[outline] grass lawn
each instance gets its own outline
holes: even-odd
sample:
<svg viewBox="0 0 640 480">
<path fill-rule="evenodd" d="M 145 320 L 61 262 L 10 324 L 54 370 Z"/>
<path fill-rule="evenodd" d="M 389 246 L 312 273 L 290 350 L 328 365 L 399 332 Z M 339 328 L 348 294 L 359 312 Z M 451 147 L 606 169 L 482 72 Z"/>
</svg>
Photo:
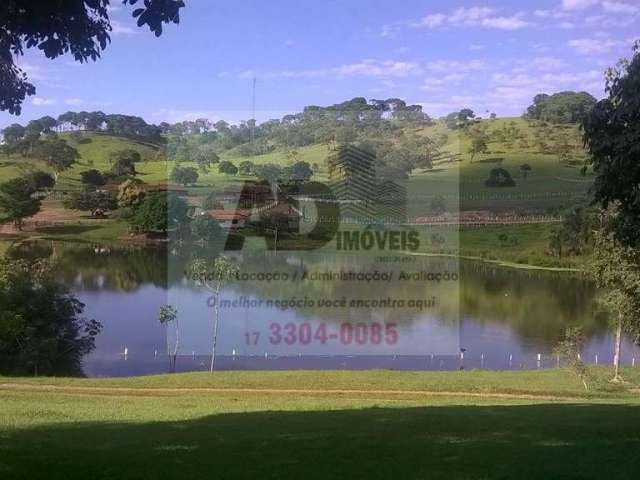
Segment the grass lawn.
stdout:
<svg viewBox="0 0 640 480">
<path fill-rule="evenodd" d="M 75 224 L 46 227 L 41 227 L 30 233 L 30 238 L 40 238 L 48 240 L 71 241 L 84 241 L 88 242 L 97 241 L 118 241 L 126 238 L 129 231 L 129 225 L 123 221 L 97 220 L 86 220 L 81 223 Z"/>
<path fill-rule="evenodd" d="M 446 372 L 226 372 L 213 375 L 200 373 L 123 379 L 26 379 L 0 378 L 0 473 L 3 479 L 229 478 L 458 478 L 634 478 L 640 468 L 638 449 L 640 421 L 640 374 L 627 369 L 628 385 L 616 387 L 606 383 L 608 372 L 602 368 L 593 371 L 596 378 L 591 393 L 585 394 L 578 380 L 563 370 L 531 372 Z"/>
</svg>

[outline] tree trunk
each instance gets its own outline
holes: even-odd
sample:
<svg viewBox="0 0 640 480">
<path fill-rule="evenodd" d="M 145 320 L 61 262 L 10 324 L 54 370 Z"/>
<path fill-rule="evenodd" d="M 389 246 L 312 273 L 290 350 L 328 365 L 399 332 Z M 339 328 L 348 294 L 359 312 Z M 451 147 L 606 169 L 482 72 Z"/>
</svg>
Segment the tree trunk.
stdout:
<svg viewBox="0 0 640 480">
<path fill-rule="evenodd" d="M 621 381 L 620 370 L 621 349 L 622 337 L 622 314 L 619 314 L 618 319 L 616 330 L 615 348 L 614 365 L 614 376 L 613 381 L 617 382 Z"/>
<path fill-rule="evenodd" d="M 175 332 L 176 338 L 174 346 L 173 357 L 173 365 L 172 369 L 175 374 L 176 368 L 177 355 L 179 348 L 180 341 L 179 332 L 179 324 L 177 319 L 176 317 L 175 324 Z"/>
<path fill-rule="evenodd" d="M 173 365 L 171 351 L 169 340 L 168 330 L 168 326 L 166 324 L 165 327 L 165 334 L 167 351 L 167 355 L 169 363 L 169 373 L 173 373 Z"/>
</svg>

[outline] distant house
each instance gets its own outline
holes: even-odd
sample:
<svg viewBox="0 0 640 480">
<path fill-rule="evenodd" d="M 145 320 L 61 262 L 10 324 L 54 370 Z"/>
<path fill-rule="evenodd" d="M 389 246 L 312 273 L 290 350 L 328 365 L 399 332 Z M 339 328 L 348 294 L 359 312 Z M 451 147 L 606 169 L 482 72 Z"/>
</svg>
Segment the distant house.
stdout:
<svg viewBox="0 0 640 480">
<path fill-rule="evenodd" d="M 234 211 L 228 210 L 205 210 L 200 214 L 214 220 L 215 220 L 226 230 L 235 230 L 245 226 L 250 217 L 250 213 L 238 210 Z"/>
</svg>

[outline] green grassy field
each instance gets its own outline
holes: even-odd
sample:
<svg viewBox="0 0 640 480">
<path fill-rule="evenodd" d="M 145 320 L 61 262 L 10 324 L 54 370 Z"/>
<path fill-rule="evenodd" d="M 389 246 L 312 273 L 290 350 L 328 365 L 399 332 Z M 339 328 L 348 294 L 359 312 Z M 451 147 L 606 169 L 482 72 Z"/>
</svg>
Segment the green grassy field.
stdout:
<svg viewBox="0 0 640 480">
<path fill-rule="evenodd" d="M 538 126 L 519 118 L 506 118 L 483 122 L 489 138 L 489 152 L 477 156 L 472 160 L 468 150 L 470 140 L 467 135 L 449 130 L 441 123 L 418 129 L 411 129 L 407 134 L 425 135 L 435 138 L 447 136 L 442 150 L 451 154 L 460 154 L 455 161 L 437 163 L 432 170 L 415 170 L 407 182 L 408 216 L 414 218 L 432 215 L 430 203 L 434 197 L 443 196 L 449 211 L 488 210 L 523 214 L 558 213 L 574 205 L 585 204 L 592 177 L 580 175 L 580 166 L 584 159 L 584 152 L 580 145 L 580 133 L 575 126 Z M 549 237 L 556 226 L 552 224 L 539 225 L 508 225 L 477 228 L 461 226 L 459 246 L 456 239 L 452 248 L 459 249 L 462 256 L 492 261 L 500 261 L 525 267 L 581 268 L 586 259 L 577 257 L 558 259 L 548 254 Z M 144 160 L 136 166 L 141 180 L 151 184 L 166 183 L 171 165 L 159 160 L 159 153 L 150 146 L 122 138 L 99 134 L 90 134 L 91 143 L 79 143 L 70 136 L 65 136 L 80 152 L 81 158 L 77 164 L 61 174 L 56 190 L 74 190 L 80 188 L 79 173 L 92 167 L 107 172 L 111 167 L 109 154 L 130 147 L 138 150 Z M 27 235 L 58 240 L 115 241 L 126 239 L 128 230 L 124 222 L 80 220 L 81 224 L 41 228 Z M 187 188 L 191 203 L 197 204 L 212 189 L 223 190 L 226 186 L 253 178 L 220 174 L 214 166 L 208 173 L 200 175 L 197 185 Z M 326 158 L 330 153 L 324 144 L 298 148 L 298 159 L 321 166 L 314 180 L 327 181 Z M 536 140 L 542 133 L 550 144 L 565 136 L 572 147 L 572 162 L 561 162 L 557 155 L 541 152 Z M 272 163 L 283 165 L 291 162 L 282 150 L 254 157 L 240 157 L 233 148 L 222 154 L 222 159 L 237 163 L 246 159 L 259 164 Z M 507 169 L 516 181 L 516 188 L 490 188 L 483 185 L 491 169 L 497 166 Z M 14 156 L 0 161 L 0 181 L 20 174 L 20 163 L 31 163 L 46 170 L 41 162 Z M 496 135 L 507 127 L 518 131 L 518 140 L 506 140 Z M 526 179 L 521 175 L 520 166 L 527 163 L 533 168 Z M 184 162 L 183 166 L 195 166 L 194 162 Z M 497 239 L 506 235 L 508 242 Z M 49 201 L 45 201 L 44 208 L 48 208 Z"/>
<path fill-rule="evenodd" d="M 447 140 L 441 151 L 459 155 L 459 161 L 436 164 L 432 170 L 413 172 L 409 179 L 408 192 L 411 217 L 427 214 L 428 199 L 440 195 L 444 196 L 452 209 L 537 210 L 567 207 L 583 197 L 593 179 L 580 175 L 580 167 L 585 155 L 580 145 L 580 133 L 576 127 L 569 126 L 537 127 L 520 118 L 506 118 L 483 122 L 491 139 L 508 124 L 518 130 L 521 140 L 506 142 L 494 139 L 488 143 L 489 151 L 485 154 L 479 154 L 472 160 L 468 151 L 470 139 L 467 135 L 448 130 L 443 124 L 412 130 L 406 133 L 436 137 L 446 134 Z M 159 153 L 147 145 L 123 138 L 100 134 L 89 134 L 90 143 L 79 143 L 67 135 L 62 135 L 80 152 L 81 158 L 73 167 L 61 174 L 57 190 L 71 190 L 79 188 L 79 173 L 92 168 L 107 172 L 111 167 L 109 154 L 124 149 L 137 149 L 143 160 L 137 167 L 140 179 L 150 184 L 166 182 L 172 165 L 158 160 Z M 563 136 L 571 140 L 573 161 L 569 164 L 560 162 L 556 154 L 541 153 L 533 138 L 543 130 L 552 142 Z M 316 180 L 326 180 L 326 159 L 330 153 L 324 144 L 297 148 L 297 159 L 318 164 L 320 168 Z M 291 163 L 283 150 L 252 157 L 240 157 L 233 149 L 222 154 L 222 159 L 238 163 L 247 159 L 257 164 L 271 163 L 282 165 Z M 209 172 L 201 175 L 193 194 L 206 187 L 222 188 L 227 184 L 242 181 L 245 177 L 220 174 L 214 166 Z M 499 165 L 510 171 L 518 186 L 511 188 L 488 188 L 484 184 L 490 170 Z M 0 180 L 8 179 L 20 174 L 18 166 L 25 162 L 47 169 L 40 161 L 14 156 L 0 160 Z M 531 164 L 532 170 L 526 179 L 522 177 L 519 167 L 525 163 Z M 192 162 L 183 162 L 184 166 L 197 166 Z"/>
<path fill-rule="evenodd" d="M 640 462 L 636 454 L 640 421 L 640 376 L 636 371 L 626 370 L 628 383 L 617 387 L 605 381 L 610 373 L 602 368 L 595 370 L 591 392 L 585 393 L 579 381 L 567 371 L 501 372 L 252 372 L 198 373 L 125 379 L 30 379 L 0 378 L 0 473 L 3 479 L 148 478 L 426 478 L 435 479 L 554 478 L 599 479 L 606 475 L 618 479 L 635 478 Z"/>
</svg>

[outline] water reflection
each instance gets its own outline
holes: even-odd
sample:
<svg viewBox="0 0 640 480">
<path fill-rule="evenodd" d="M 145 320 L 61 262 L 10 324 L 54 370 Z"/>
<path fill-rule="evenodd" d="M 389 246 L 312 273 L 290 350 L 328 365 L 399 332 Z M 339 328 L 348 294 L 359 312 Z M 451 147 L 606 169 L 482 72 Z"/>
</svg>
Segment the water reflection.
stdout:
<svg viewBox="0 0 640 480">
<path fill-rule="evenodd" d="M 328 308 L 304 305 L 292 309 L 264 308 L 230 308 L 222 313 L 220 360 L 216 363 L 222 368 L 370 368 L 453 369 L 459 367 L 458 347 L 465 349 L 464 365 L 468 368 L 537 368 L 537 354 L 542 353 L 542 367 L 555 365 L 550 352 L 569 324 L 581 325 L 589 339 L 585 352 L 588 361 L 610 362 L 612 355 L 606 320 L 595 313 L 594 300 L 596 293 L 592 283 L 576 275 L 505 269 L 481 263 L 456 261 L 449 259 L 416 257 L 410 269 L 414 271 L 442 271 L 459 269 L 460 281 L 456 288 L 441 282 L 356 282 L 342 278 L 326 281 L 303 279 L 305 272 L 346 271 L 366 272 L 376 267 L 370 257 L 257 252 L 236 257 L 249 279 L 230 283 L 223 293 L 223 298 L 269 299 L 286 298 L 337 298 L 348 291 L 350 296 L 363 299 L 389 298 L 402 299 L 438 297 L 437 306 L 424 310 L 413 308 Z M 13 257 L 48 258 L 55 261 L 60 280 L 70 286 L 87 306 L 85 314 L 102 321 L 104 328 L 96 342 L 97 348 L 85 361 L 85 373 L 89 375 L 133 375 L 166 371 L 166 333 L 157 320 L 158 308 L 167 302 L 177 304 L 184 330 L 177 371 L 207 369 L 213 314 L 207 300 L 211 294 L 184 277 L 191 259 L 217 256 L 217 248 L 128 245 L 105 245 L 37 241 L 12 246 L 7 253 Z M 399 349 L 380 341 L 382 347 L 351 349 L 353 356 L 338 348 L 304 348 L 298 343 L 292 348 L 271 344 L 252 347 L 243 343 L 245 334 L 258 324 L 268 326 L 271 319 L 283 324 L 308 322 L 314 335 L 322 324 L 337 336 L 345 319 L 351 322 L 397 323 L 401 336 L 410 331 L 410 339 Z M 297 280 L 285 282 L 252 279 L 251 273 L 279 272 Z M 628 364 L 639 352 L 628 343 L 625 347 L 625 360 Z M 406 265 L 386 265 L 388 270 L 398 274 Z"/>
</svg>

